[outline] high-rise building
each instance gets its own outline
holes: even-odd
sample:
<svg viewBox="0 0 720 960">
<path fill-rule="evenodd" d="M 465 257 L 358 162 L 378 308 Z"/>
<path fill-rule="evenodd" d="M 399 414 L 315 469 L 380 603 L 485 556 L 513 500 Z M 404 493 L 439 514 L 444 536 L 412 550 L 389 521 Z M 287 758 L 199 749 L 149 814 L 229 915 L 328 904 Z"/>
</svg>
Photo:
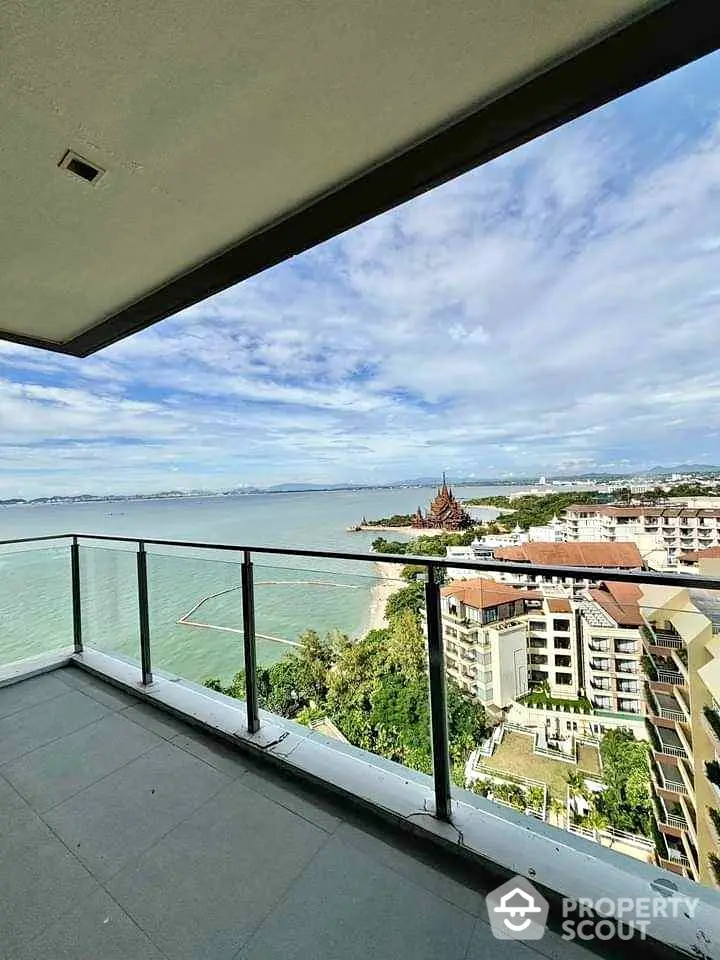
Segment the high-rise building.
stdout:
<svg viewBox="0 0 720 960">
<path fill-rule="evenodd" d="M 720 545 L 720 509 L 702 509 L 683 506 L 659 507 L 576 504 L 568 507 L 565 512 L 566 537 L 569 542 L 635 542 L 646 561 L 654 553 L 661 551 L 666 555 L 665 565 L 675 567 L 680 554 Z"/>
<path fill-rule="evenodd" d="M 659 835 L 659 859 L 662 866 L 706 884 L 720 886 L 720 672 L 720 596 L 712 591 L 643 586 L 640 604 L 646 623 L 644 635 L 648 692 L 648 718 L 652 742 L 651 768 L 656 818 Z"/>
</svg>

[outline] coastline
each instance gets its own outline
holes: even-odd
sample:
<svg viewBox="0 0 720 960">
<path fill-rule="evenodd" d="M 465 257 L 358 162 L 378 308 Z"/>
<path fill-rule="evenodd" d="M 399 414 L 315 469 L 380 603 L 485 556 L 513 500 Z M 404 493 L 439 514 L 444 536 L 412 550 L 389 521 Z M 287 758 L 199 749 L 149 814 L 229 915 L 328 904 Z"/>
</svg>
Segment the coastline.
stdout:
<svg viewBox="0 0 720 960">
<path fill-rule="evenodd" d="M 364 634 L 374 629 L 381 629 L 387 626 L 385 618 L 385 609 L 388 598 L 406 584 L 400 577 L 401 564 L 379 561 L 374 564 L 378 575 L 378 581 L 373 585 L 372 590 L 368 621 Z"/>
<path fill-rule="evenodd" d="M 437 536 L 449 532 L 443 529 L 427 528 L 415 528 L 411 527 L 369 524 L 358 524 L 347 532 L 391 532 L 405 536 L 411 537 L 424 536 Z"/>
</svg>

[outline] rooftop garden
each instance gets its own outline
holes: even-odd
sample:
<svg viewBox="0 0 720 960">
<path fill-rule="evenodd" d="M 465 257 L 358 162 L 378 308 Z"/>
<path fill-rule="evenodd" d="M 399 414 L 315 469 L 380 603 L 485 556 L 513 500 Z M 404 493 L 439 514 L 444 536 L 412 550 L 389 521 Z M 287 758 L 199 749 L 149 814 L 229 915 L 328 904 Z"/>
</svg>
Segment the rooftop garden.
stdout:
<svg viewBox="0 0 720 960">
<path fill-rule="evenodd" d="M 593 713 L 593 706 L 585 696 L 575 699 L 557 698 L 550 696 L 549 685 L 546 681 L 523 696 L 517 698 L 524 706 L 578 713 Z"/>
</svg>

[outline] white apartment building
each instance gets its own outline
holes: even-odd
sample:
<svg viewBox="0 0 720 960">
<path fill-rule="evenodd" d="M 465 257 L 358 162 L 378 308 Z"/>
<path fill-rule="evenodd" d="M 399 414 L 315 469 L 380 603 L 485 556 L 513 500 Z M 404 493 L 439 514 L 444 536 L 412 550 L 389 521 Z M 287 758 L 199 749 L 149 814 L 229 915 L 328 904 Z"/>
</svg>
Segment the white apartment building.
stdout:
<svg viewBox="0 0 720 960">
<path fill-rule="evenodd" d="M 444 647 L 447 673 L 464 690 L 486 705 L 507 706 L 528 691 L 528 645 L 526 616 L 529 602 L 537 597 L 493 581 L 476 578 L 471 580 L 461 580 L 441 588 L 441 599 Z"/>
<path fill-rule="evenodd" d="M 442 588 L 443 634 L 447 672 L 461 688 L 484 704 L 507 707 L 533 687 L 546 684 L 549 695 L 556 700 L 577 700 L 583 693 L 597 711 L 640 718 L 646 713 L 641 668 L 642 645 L 638 627 L 643 623 L 638 607 L 639 590 L 631 585 L 605 583 L 574 596 L 567 588 L 550 587 L 529 591 L 483 578 L 454 582 Z"/>
<path fill-rule="evenodd" d="M 531 686 L 547 682 L 551 696 L 560 699 L 576 699 L 580 685 L 580 669 L 576 620 L 570 599 L 562 596 L 544 598 L 540 607 L 529 612 L 527 617 L 529 676 Z"/>
<path fill-rule="evenodd" d="M 579 623 L 583 681 L 586 695 L 596 710 L 637 715 L 645 715 L 644 680 L 641 663 L 643 649 L 639 629 L 644 622 L 637 603 L 642 593 L 636 585 L 608 582 L 591 591 L 584 597 L 575 600 Z"/>
<path fill-rule="evenodd" d="M 662 552 L 666 555 L 666 566 L 675 567 L 680 553 L 700 550 L 720 544 L 720 509 L 693 508 L 685 506 L 659 507 L 576 504 L 567 508 L 565 515 L 565 529 L 568 542 L 600 542 L 613 543 L 634 542 L 646 561 L 656 566 L 651 560 L 652 554 Z"/>
</svg>

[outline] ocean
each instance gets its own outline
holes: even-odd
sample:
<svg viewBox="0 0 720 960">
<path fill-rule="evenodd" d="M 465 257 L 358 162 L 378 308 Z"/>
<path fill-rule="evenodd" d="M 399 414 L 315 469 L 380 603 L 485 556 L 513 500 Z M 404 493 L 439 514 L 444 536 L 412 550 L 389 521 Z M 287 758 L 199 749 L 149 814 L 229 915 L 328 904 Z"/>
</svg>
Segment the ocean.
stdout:
<svg viewBox="0 0 720 960">
<path fill-rule="evenodd" d="M 0 506 L 0 540 L 68 532 L 296 548 L 367 552 L 376 534 L 346 530 L 358 521 L 414 511 L 419 504 L 425 507 L 434 493 L 433 489 L 341 491 L 106 502 Z M 185 551 L 148 545 L 148 584 L 153 668 L 199 681 L 212 676 L 227 682 L 243 663 L 240 555 L 197 550 Z M 374 565 L 348 561 L 318 560 L 256 555 L 254 573 L 259 663 L 274 662 L 290 648 L 280 640 L 293 642 L 308 627 L 323 633 L 335 629 L 358 636 L 368 628 L 373 590 L 378 581 Z M 69 546 L 0 547 L 0 652 L 3 664 L 72 644 Z M 82 634 L 86 644 L 139 661 L 136 565 L 134 547 L 96 542 L 81 547 Z M 501 494 L 513 488 L 458 487 L 459 498 Z M 489 509 L 481 514 L 490 520 L 496 512 Z"/>
</svg>

